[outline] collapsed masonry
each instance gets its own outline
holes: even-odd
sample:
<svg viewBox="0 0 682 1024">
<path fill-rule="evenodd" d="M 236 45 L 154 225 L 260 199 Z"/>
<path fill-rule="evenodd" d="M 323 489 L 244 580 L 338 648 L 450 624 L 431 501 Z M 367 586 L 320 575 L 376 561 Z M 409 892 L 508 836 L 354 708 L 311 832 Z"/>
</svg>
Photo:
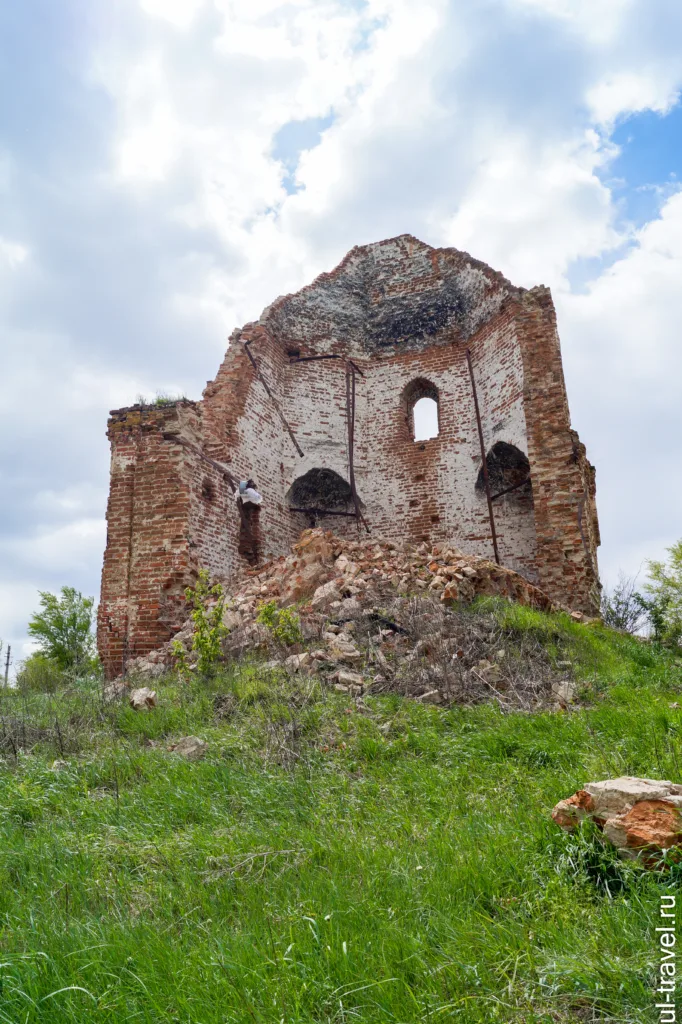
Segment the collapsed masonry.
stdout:
<svg viewBox="0 0 682 1024">
<path fill-rule="evenodd" d="M 520 289 L 471 256 L 453 249 L 436 249 L 408 235 L 351 250 L 338 267 L 296 294 L 277 299 L 256 322 L 235 331 L 217 378 L 206 386 L 202 401 L 132 407 L 112 412 L 108 431 L 112 452 L 108 524 L 98 628 L 99 651 L 108 677 L 124 673 L 129 662 L 163 646 L 186 619 L 184 591 L 204 565 L 216 579 L 226 580 L 250 566 L 288 553 L 304 528 L 324 522 L 339 536 L 450 544 L 473 555 L 495 559 L 543 590 L 554 603 L 592 614 L 600 594 L 596 554 L 599 539 L 593 469 L 570 422 L 553 304 L 548 288 Z M 415 407 L 425 401 L 435 410 L 433 436 L 420 440 Z M 234 501 L 235 487 L 252 477 L 264 498 L 261 506 Z"/>
</svg>

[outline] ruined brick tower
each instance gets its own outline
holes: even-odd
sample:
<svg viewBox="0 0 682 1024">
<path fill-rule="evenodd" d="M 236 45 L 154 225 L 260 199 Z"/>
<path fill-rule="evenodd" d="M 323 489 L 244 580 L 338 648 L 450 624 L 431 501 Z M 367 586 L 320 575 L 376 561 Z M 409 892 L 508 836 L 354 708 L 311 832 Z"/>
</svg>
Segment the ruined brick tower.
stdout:
<svg viewBox="0 0 682 1024">
<path fill-rule="evenodd" d="M 338 267 L 295 294 L 277 299 L 256 322 L 234 332 L 218 376 L 206 386 L 202 401 L 131 407 L 110 414 L 111 479 L 98 634 L 99 651 L 108 676 L 124 672 L 127 661 L 166 643 L 185 618 L 183 591 L 204 565 L 214 578 L 225 579 L 249 563 L 286 553 L 304 527 L 319 522 L 344 535 L 362 530 L 387 539 L 447 541 L 467 552 L 493 557 L 491 508 L 501 563 L 522 573 L 558 603 L 590 613 L 596 609 L 599 593 L 594 471 L 570 422 L 554 308 L 548 288 L 519 289 L 486 265 L 455 249 L 433 249 L 410 235 L 352 249 Z M 437 436 L 415 441 L 414 406 L 423 398 L 436 404 Z M 238 504 L 233 497 L 234 482 L 252 477 L 265 499 L 260 507 Z M 487 457 L 487 487 L 480 439 Z"/>
</svg>

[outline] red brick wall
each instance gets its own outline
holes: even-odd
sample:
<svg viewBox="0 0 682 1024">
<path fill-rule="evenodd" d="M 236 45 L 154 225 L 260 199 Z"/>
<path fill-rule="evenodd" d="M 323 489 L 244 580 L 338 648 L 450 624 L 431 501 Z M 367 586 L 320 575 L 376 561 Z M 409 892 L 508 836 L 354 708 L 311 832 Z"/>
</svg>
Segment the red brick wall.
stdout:
<svg viewBox="0 0 682 1024">
<path fill-rule="evenodd" d="M 599 585 L 596 554 L 599 537 L 595 501 L 594 470 L 587 461 L 584 448 L 571 428 L 554 308 L 549 289 L 537 288 L 524 294 L 517 316 L 520 346 L 524 369 L 524 396 L 532 477 L 538 552 L 537 563 L 539 585 L 555 600 L 593 614 L 599 606 Z"/>
<path fill-rule="evenodd" d="M 108 677 L 123 672 L 128 661 L 155 649 L 171 637 L 185 617 L 184 587 L 193 581 L 196 564 L 190 549 L 192 454 L 179 446 L 164 440 L 163 434 L 168 431 L 190 434 L 197 417 L 194 403 L 183 402 L 169 407 L 135 407 L 115 412 L 110 420 L 108 434 L 111 445 L 111 483 L 107 514 L 107 545 L 105 550 L 98 620 L 98 649 Z"/>
</svg>

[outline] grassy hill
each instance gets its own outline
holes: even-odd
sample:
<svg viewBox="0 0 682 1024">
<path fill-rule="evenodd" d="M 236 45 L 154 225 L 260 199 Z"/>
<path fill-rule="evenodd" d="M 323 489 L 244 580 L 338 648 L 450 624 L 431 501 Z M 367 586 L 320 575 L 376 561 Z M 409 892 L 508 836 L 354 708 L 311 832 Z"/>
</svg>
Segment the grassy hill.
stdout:
<svg viewBox="0 0 682 1024">
<path fill-rule="evenodd" d="M 569 661 L 579 687 L 576 707 L 567 711 L 503 712 L 498 705 L 432 707 L 392 694 L 353 700 L 309 678 L 264 672 L 254 661 L 242 660 L 209 682 L 159 681 L 159 707 L 136 713 L 124 703 L 104 704 L 98 691 L 78 688 L 56 696 L 3 693 L 0 787 L 0 1023 L 77 1022 L 314 1024 L 480 1022 L 650 1021 L 653 1015 L 659 895 L 680 883 L 679 870 L 651 874 L 616 859 L 591 834 L 565 835 L 548 818 L 553 804 L 590 780 L 629 774 L 682 780 L 680 744 L 682 673 L 680 661 L 639 640 L 501 602 L 474 605 L 470 617 L 492 614 L 519 642 L 532 636 L 553 661 Z M 188 761 L 167 750 L 173 739 L 197 734 L 210 744 L 204 760 Z"/>
</svg>

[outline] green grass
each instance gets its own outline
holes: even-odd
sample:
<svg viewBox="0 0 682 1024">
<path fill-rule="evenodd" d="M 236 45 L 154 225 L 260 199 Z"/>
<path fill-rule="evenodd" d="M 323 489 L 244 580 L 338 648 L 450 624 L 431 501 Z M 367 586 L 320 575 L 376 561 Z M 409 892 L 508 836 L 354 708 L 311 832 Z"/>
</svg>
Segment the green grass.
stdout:
<svg viewBox="0 0 682 1024">
<path fill-rule="evenodd" d="M 371 714 L 358 714 L 343 695 L 323 691 L 315 682 L 262 676 L 256 666 L 238 666 L 218 679 L 183 690 L 172 679 L 158 685 L 159 707 L 147 713 L 102 705 L 87 689 L 53 697 L 4 695 L 3 714 L 51 727 L 59 720 L 62 750 L 53 730 L 29 753 L 7 754 L 0 778 L 0 1022 L 181 1022 L 187 1024 L 482 1022 L 653 1021 L 658 896 L 679 883 L 679 873 L 649 874 L 612 857 L 589 832 L 566 836 L 548 818 L 553 804 L 590 779 L 626 774 L 682 779 L 679 767 L 682 712 L 668 707 L 682 692 L 681 662 L 636 640 L 502 603 L 493 605 L 509 629 L 533 632 L 557 659 L 569 658 L 582 685 L 583 707 L 572 713 L 504 714 L 493 705 L 443 710 L 389 696 L 365 699 Z M 191 732 L 210 743 L 206 759 L 189 763 L 166 751 L 169 741 Z M 215 717 L 215 694 L 226 694 L 227 718 Z M 51 769 L 55 757 L 68 762 L 60 771 Z"/>
</svg>

